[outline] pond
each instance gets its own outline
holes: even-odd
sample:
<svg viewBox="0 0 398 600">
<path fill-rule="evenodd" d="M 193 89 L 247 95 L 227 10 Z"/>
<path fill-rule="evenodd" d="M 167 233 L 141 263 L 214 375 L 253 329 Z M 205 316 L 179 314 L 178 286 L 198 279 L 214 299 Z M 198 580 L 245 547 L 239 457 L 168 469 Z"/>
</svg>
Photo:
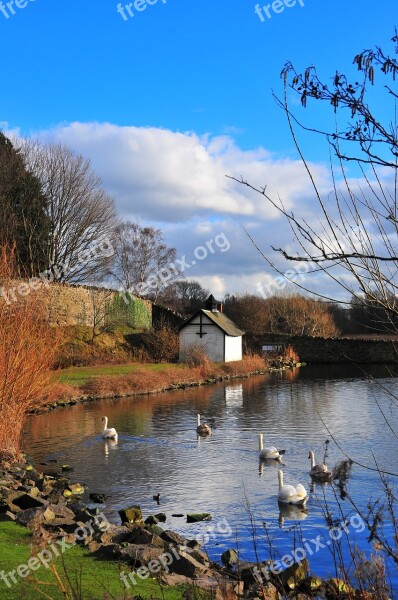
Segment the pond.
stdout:
<svg viewBox="0 0 398 600">
<path fill-rule="evenodd" d="M 313 449 L 318 462 L 322 461 L 327 440 L 327 462 L 331 467 L 347 455 L 365 467 L 375 469 L 377 465 L 387 472 L 398 473 L 398 409 L 394 391 L 398 394 L 396 373 L 381 367 L 370 369 L 336 366 L 313 366 L 214 385 L 148 396 L 92 402 L 30 417 L 25 429 L 24 446 L 31 459 L 37 463 L 53 460 L 73 466 L 73 480 L 86 484 L 90 492 L 104 493 L 107 497 L 102 509 L 112 522 L 119 523 L 118 509 L 139 503 L 145 516 L 165 511 L 168 520 L 163 526 L 204 542 L 209 555 L 217 561 L 226 548 L 238 548 L 242 560 L 270 559 L 270 544 L 273 549 L 273 561 L 304 547 L 313 571 L 320 576 L 335 575 L 331 537 L 341 538 L 342 551 L 348 558 L 349 546 L 374 551 L 357 510 L 366 511 L 367 504 L 385 496 L 378 472 L 353 465 L 346 487 L 349 497 L 342 497 L 336 485 L 310 484 L 308 452 Z M 286 449 L 283 469 L 286 484 L 302 483 L 311 494 L 305 511 L 277 505 L 279 463 L 263 464 L 258 462 L 258 432 L 264 433 L 264 444 Z M 116 428 L 119 434 L 117 443 L 101 439 L 102 415 L 109 416 L 109 426 Z M 198 438 L 196 434 L 196 413 L 212 426 L 213 434 L 208 438 Z M 183 516 L 190 512 L 210 512 L 213 521 L 189 524 Z M 326 506 L 335 527 L 331 532 L 325 522 Z M 398 589 L 396 573 L 393 566 L 390 573 L 395 593 Z M 394 534 L 387 518 L 384 532 L 389 538 Z M 396 478 L 387 475 L 387 479 L 394 488 Z M 159 507 L 152 497 L 160 493 Z"/>
</svg>

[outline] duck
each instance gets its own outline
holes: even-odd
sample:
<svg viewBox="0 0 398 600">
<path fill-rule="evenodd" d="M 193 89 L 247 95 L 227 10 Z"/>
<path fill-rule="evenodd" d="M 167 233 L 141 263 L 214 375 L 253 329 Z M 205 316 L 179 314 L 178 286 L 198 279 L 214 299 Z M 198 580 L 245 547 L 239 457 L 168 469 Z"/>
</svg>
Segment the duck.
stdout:
<svg viewBox="0 0 398 600">
<path fill-rule="evenodd" d="M 302 484 L 299 484 L 295 487 L 291 485 L 284 485 L 283 480 L 283 471 L 279 469 L 278 474 L 279 488 L 278 497 L 278 501 L 282 503 L 301 506 L 305 505 L 308 498 L 308 495 L 306 490 Z"/>
<path fill-rule="evenodd" d="M 272 446 L 263 448 L 263 434 L 259 432 L 258 436 L 259 444 L 259 456 L 260 460 L 262 459 L 266 459 L 281 460 L 286 451 L 284 450 L 279 450 Z"/>
<path fill-rule="evenodd" d="M 332 473 L 329 469 L 325 463 L 320 464 L 316 464 L 314 452 L 315 451 L 311 450 L 308 457 L 311 461 L 311 465 L 310 474 L 313 479 L 324 482 L 332 480 Z"/>
<path fill-rule="evenodd" d="M 116 428 L 109 428 L 107 427 L 108 423 L 108 418 L 109 417 L 105 416 L 100 420 L 104 421 L 104 429 L 102 433 L 102 437 L 105 438 L 112 439 L 117 438 L 118 435 L 116 430 L 114 429 Z"/>
<path fill-rule="evenodd" d="M 197 414 L 197 428 L 196 430 L 198 434 L 204 436 L 211 435 L 212 431 L 209 425 L 207 424 L 201 424 L 201 418 L 200 414 Z"/>
</svg>

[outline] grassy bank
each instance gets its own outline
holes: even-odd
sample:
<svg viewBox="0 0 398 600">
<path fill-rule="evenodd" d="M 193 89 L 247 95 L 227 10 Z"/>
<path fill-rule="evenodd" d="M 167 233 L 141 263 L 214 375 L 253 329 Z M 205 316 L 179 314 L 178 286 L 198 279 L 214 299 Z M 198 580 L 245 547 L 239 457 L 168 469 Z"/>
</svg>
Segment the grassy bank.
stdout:
<svg viewBox="0 0 398 600">
<path fill-rule="evenodd" d="M 131 598 L 140 596 L 144 598 L 161 598 L 165 600 L 181 600 L 184 596 L 184 589 L 162 586 L 154 579 L 141 580 L 137 577 L 137 585 L 129 591 L 131 595 L 125 595 L 126 589 L 119 576 L 120 566 L 118 562 L 97 559 L 85 549 L 75 545 L 67 550 L 57 558 L 51 564 L 58 574 L 68 593 L 62 592 L 61 586 L 54 571 L 50 568 L 46 568 L 42 565 L 25 578 L 19 577 L 15 572 L 16 584 L 12 582 L 12 578 L 6 577 L 12 587 L 8 587 L 4 580 L 0 578 L 0 598 L 7 600 L 36 600 L 41 597 L 45 597 L 57 600 L 72 598 L 82 600 L 97 600 L 104 597 Z M 20 565 L 27 565 L 29 559 L 32 555 L 33 534 L 25 528 L 12 522 L 4 521 L 0 523 L 0 570 L 6 574 L 16 569 Z M 81 591 L 73 595 L 72 588 Z M 65 572 L 69 578 L 69 584 Z"/>
<path fill-rule="evenodd" d="M 264 373 L 268 370 L 266 362 L 258 356 L 249 356 L 240 361 L 225 363 L 207 363 L 197 366 L 188 366 L 184 364 L 173 364 L 169 363 L 153 364 L 131 363 L 133 364 L 70 368 L 60 371 L 57 375 L 57 384 L 59 388 L 59 404 L 65 403 L 69 401 L 84 400 L 99 398 L 111 398 L 142 394 L 149 394 L 169 390 L 203 385 L 240 377 L 246 377 L 253 374 Z"/>
</svg>

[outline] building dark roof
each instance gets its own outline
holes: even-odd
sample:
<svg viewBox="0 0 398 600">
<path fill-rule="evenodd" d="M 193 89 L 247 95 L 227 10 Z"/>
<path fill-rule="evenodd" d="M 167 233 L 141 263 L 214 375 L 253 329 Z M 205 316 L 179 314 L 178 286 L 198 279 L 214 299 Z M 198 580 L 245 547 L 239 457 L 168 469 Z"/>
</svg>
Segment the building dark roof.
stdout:
<svg viewBox="0 0 398 600">
<path fill-rule="evenodd" d="M 184 328 L 187 325 L 201 312 L 206 315 L 209 319 L 227 335 L 233 337 L 238 337 L 243 335 L 244 331 L 240 330 L 236 324 L 223 313 L 218 311 L 213 311 L 204 309 L 200 309 L 184 323 L 180 327 L 180 329 Z"/>
</svg>

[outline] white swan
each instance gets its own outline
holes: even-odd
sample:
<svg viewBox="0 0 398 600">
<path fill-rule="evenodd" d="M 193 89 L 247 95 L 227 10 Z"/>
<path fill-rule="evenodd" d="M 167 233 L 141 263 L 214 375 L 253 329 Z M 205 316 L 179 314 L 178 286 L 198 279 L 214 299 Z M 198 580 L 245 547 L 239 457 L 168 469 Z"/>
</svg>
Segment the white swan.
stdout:
<svg viewBox="0 0 398 600">
<path fill-rule="evenodd" d="M 207 424 L 201 424 L 201 419 L 200 414 L 197 414 L 197 427 L 196 432 L 197 430 L 198 435 L 206 436 L 207 435 L 211 435 L 212 432 L 210 426 Z"/>
<path fill-rule="evenodd" d="M 284 454 L 285 454 L 285 450 L 279 450 L 272 446 L 263 448 L 263 434 L 259 432 L 258 436 L 259 444 L 259 459 L 272 459 L 277 460 L 281 459 Z"/>
<path fill-rule="evenodd" d="M 278 497 L 278 501 L 286 504 L 299 505 L 303 506 L 306 502 L 308 498 L 307 492 L 303 486 L 299 484 L 295 487 L 291 485 L 284 485 L 283 480 L 283 471 L 279 469 L 278 474 L 279 488 Z"/>
<path fill-rule="evenodd" d="M 316 464 L 314 452 L 315 451 L 311 450 L 308 457 L 311 461 L 311 466 L 310 473 L 311 477 L 315 480 L 322 481 L 326 482 L 332 480 L 332 473 L 328 468 L 326 464 L 322 463 L 323 464 Z"/>
<path fill-rule="evenodd" d="M 108 423 L 108 417 L 104 416 L 101 420 L 104 421 L 104 429 L 102 433 L 102 437 L 105 438 L 117 438 L 118 435 L 117 432 L 114 428 L 109 428 L 107 427 Z"/>
</svg>

